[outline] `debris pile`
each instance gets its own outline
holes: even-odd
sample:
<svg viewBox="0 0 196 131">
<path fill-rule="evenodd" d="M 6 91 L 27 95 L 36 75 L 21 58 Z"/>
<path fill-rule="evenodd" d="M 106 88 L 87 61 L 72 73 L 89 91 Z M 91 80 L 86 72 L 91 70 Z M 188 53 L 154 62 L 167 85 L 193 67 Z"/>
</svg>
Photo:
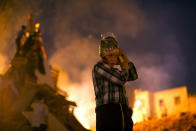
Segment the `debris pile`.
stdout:
<svg viewBox="0 0 196 131">
<path fill-rule="evenodd" d="M 196 114 L 195 114 L 188 112 L 187 113 L 183 113 L 169 116 L 164 117 L 160 119 L 156 119 L 145 121 L 140 123 L 136 123 L 134 126 L 133 130 L 136 131 L 196 131 Z"/>
<path fill-rule="evenodd" d="M 56 118 L 59 124 L 60 122 L 67 130 L 78 131 L 88 131 L 78 121 L 73 114 L 73 109 L 77 106 L 75 102 L 70 101 L 66 100 L 66 97 L 60 94 L 59 95 L 59 90 L 56 85 L 57 80 L 58 76 L 58 71 L 55 71 L 47 62 L 47 57 L 41 36 L 41 32 L 39 28 L 39 23 L 34 25 L 33 15 L 29 15 L 29 23 L 28 27 L 24 26 L 20 30 L 16 39 L 17 50 L 15 55 L 11 61 L 8 69 L 5 74 L 0 77 L 0 118 L 0 130 L 5 131 L 9 130 L 16 131 L 23 129 L 27 131 L 30 130 L 30 123 L 28 126 L 28 122 L 24 112 L 31 111 L 31 105 L 35 98 L 37 93 L 39 93 L 43 95 L 50 114 Z"/>
</svg>

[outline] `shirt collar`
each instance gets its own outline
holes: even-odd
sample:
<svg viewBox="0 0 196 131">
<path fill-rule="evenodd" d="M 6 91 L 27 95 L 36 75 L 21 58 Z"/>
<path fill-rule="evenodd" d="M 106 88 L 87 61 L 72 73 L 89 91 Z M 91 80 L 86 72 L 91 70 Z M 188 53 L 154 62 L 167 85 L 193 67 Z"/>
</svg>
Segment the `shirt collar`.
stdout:
<svg viewBox="0 0 196 131">
<path fill-rule="evenodd" d="M 107 63 L 102 62 L 104 61 L 98 61 L 103 64 L 104 67 L 115 70 L 118 69 L 114 67 L 110 67 Z"/>
<path fill-rule="evenodd" d="M 104 64 L 102 65 L 108 68 L 111 68 L 108 64 L 103 62 L 104 61 L 100 61 L 98 62 Z"/>
</svg>

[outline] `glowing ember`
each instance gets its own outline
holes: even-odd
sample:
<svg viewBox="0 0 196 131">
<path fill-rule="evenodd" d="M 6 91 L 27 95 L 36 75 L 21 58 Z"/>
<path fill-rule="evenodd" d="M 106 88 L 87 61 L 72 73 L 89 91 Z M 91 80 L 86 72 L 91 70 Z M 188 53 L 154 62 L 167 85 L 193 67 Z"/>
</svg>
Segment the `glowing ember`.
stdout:
<svg viewBox="0 0 196 131">
<path fill-rule="evenodd" d="M 35 32 L 38 32 L 39 31 L 40 23 L 36 23 L 35 26 Z"/>
<path fill-rule="evenodd" d="M 36 23 L 35 26 L 36 30 L 37 29 L 40 27 L 40 23 Z"/>
</svg>

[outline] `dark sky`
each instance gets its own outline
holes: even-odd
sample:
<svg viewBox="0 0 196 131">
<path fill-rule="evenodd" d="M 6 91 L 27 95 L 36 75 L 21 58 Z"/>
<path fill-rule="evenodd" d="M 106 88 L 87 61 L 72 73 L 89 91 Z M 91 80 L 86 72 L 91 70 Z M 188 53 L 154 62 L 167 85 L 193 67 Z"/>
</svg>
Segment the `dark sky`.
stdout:
<svg viewBox="0 0 196 131">
<path fill-rule="evenodd" d="M 174 33 L 177 40 L 183 53 L 183 57 L 185 65 L 183 70 L 186 70 L 185 78 L 184 81 L 179 81 L 178 78 L 180 76 L 176 76 L 176 81 L 172 84 L 177 85 L 182 84 L 186 85 L 190 88 L 195 90 L 196 86 L 196 81 L 195 77 L 196 69 L 196 62 L 194 58 L 196 57 L 196 43 L 195 45 L 196 39 L 195 35 L 196 33 L 196 1 L 192 0 L 187 1 L 185 0 L 179 0 L 174 1 L 170 0 L 144 0 L 140 3 L 147 14 L 148 18 L 153 21 L 157 28 L 156 30 L 158 34 L 159 33 L 160 37 L 167 39 L 164 34 L 170 32 Z M 161 42 L 161 39 L 156 41 Z"/>
<path fill-rule="evenodd" d="M 136 39 L 130 37 L 119 32 L 114 30 L 117 34 L 120 42 L 125 43 L 121 46 L 128 52 L 135 52 L 140 55 L 144 55 L 150 53 L 160 56 L 158 61 L 152 64 L 163 64 L 167 66 L 168 65 L 164 63 L 174 62 L 175 64 L 166 68 L 166 71 L 171 72 L 172 77 L 175 78 L 169 83 L 170 87 L 174 87 L 183 85 L 187 85 L 191 89 L 195 89 L 196 85 L 195 77 L 196 69 L 196 63 L 195 59 L 196 55 L 195 51 L 196 47 L 195 43 L 196 39 L 194 36 L 196 33 L 196 2 L 192 1 L 182 1 L 178 0 L 174 1 L 168 0 L 143 0 L 138 2 L 137 1 L 137 5 L 145 15 L 145 19 L 147 19 L 151 27 L 144 30 L 140 34 Z M 99 40 L 99 36 L 102 32 L 98 30 L 99 31 L 90 30 L 86 30 L 80 27 L 81 24 L 74 23 L 72 28 L 76 28 L 81 34 L 85 35 L 91 33 L 95 35 Z M 95 10 L 92 10 L 94 17 L 96 17 L 96 20 L 101 21 L 106 18 L 111 20 L 109 20 L 109 24 L 113 24 L 113 19 L 111 15 L 107 15 L 100 14 L 100 10 L 97 11 L 95 7 Z M 49 18 L 48 16 L 54 16 L 56 11 L 52 10 L 49 11 L 47 6 L 42 5 L 46 7 L 46 13 L 42 13 L 44 20 L 47 20 L 44 18 Z M 180 65 L 176 64 L 170 57 L 164 57 L 169 54 L 174 55 L 178 60 L 182 64 Z M 85 18 L 80 18 L 81 22 L 85 22 L 89 19 L 91 20 L 92 18 L 87 18 L 83 17 Z M 91 26 L 96 26 L 94 21 L 87 23 Z M 131 42 L 135 46 L 127 46 L 127 41 Z M 132 2 L 126 1 L 124 2 L 128 4 L 132 4 Z M 50 36 L 53 37 L 51 31 L 48 31 Z M 52 50 L 48 49 L 46 50 L 52 54 Z M 176 42 L 176 45 L 172 45 L 172 41 Z M 45 36 L 46 41 L 49 36 Z M 48 5 L 52 7 L 52 4 Z M 116 8 L 116 9 L 118 13 L 118 8 Z M 102 30 L 103 32 L 107 30 Z"/>
<path fill-rule="evenodd" d="M 100 34 L 111 31 L 114 32 L 122 49 L 126 52 L 131 60 L 133 60 L 137 68 L 140 79 L 136 82 L 132 84 L 139 88 L 157 90 L 164 88 L 169 88 L 186 85 L 190 89 L 195 89 L 196 85 L 196 82 L 194 77 L 196 73 L 195 51 L 196 47 L 195 43 L 196 39 L 194 35 L 196 34 L 196 2 L 193 0 L 112 0 L 114 1 L 94 0 L 43 0 L 38 1 L 30 0 L 22 0 L 19 2 L 15 0 L 5 1 L 7 0 L 0 0 L 1 11 L 0 14 L 2 18 L 5 17 L 5 23 L 1 21 L 2 29 L 0 42 L 14 43 L 14 40 L 10 42 L 10 41 L 16 34 L 21 25 L 27 23 L 25 20 L 27 15 L 31 12 L 36 13 L 36 20 L 40 21 L 43 39 L 49 58 L 54 60 L 54 56 L 59 53 L 65 58 L 70 56 L 66 54 L 60 53 L 62 49 L 65 53 L 69 49 L 75 46 L 73 41 L 77 40 L 86 42 L 90 49 L 97 50 L 97 44 L 100 39 Z M 81 69 L 89 68 L 89 66 L 93 61 L 95 54 L 90 55 L 88 53 L 90 64 L 85 63 L 77 57 L 72 58 L 79 62 L 73 63 L 74 68 L 80 68 L 71 72 L 72 68 L 68 67 L 66 61 L 64 64 L 58 63 L 66 69 L 70 69 L 68 73 L 73 79 L 77 78 L 73 74 Z M 0 52 L 6 54 L 11 59 L 10 47 L 14 51 L 13 46 L 6 46 L 4 44 L 5 48 L 1 49 Z M 15 32 L 10 35 L 3 36 L 5 31 Z M 94 40 L 85 40 L 91 34 Z M 90 50 L 86 49 L 84 44 L 85 51 L 90 53 Z M 76 52 L 82 52 L 82 49 L 76 50 Z M 160 88 L 155 86 L 165 86 Z M 68 52 L 72 55 L 74 52 Z M 13 25 L 17 25 L 12 29 Z"/>
<path fill-rule="evenodd" d="M 196 68 L 196 61 L 193 59 L 196 55 L 195 51 L 196 47 L 195 42 L 196 38 L 194 36 L 196 33 L 196 29 L 195 25 L 196 21 L 195 6 L 195 2 L 191 1 L 182 1 L 160 0 L 145 0 L 138 2 L 138 6 L 144 13 L 146 18 L 152 25 L 152 27 L 148 28 L 142 32 L 138 38 L 134 39 L 122 34 L 118 34 L 118 30 L 116 32 L 120 41 L 125 44 L 121 46 L 128 52 L 133 52 L 137 51 L 137 53 L 141 55 L 145 55 L 145 53 L 152 53 L 156 55 L 160 55 L 160 62 L 152 64 L 161 64 L 169 62 L 175 62 L 164 56 L 170 54 L 175 55 L 180 62 L 182 62 L 178 70 L 178 64 L 174 64 L 174 66 L 168 67 L 167 70 L 169 72 L 174 72 L 170 74 L 175 78 L 170 82 L 170 86 L 173 87 L 182 85 L 186 85 L 192 89 L 196 86 L 195 78 L 194 78 L 196 71 L 195 66 Z M 80 27 L 82 25 L 75 23 L 72 24 L 75 26 L 71 27 L 78 29 L 80 33 L 84 35 L 90 33 L 95 34 L 99 40 L 99 34 L 103 32 L 95 31 L 89 32 Z M 95 7 L 95 10 L 92 10 L 94 17 L 99 21 L 101 21 L 107 17 L 112 20 L 109 22 L 112 26 L 112 21 L 113 19 L 111 15 L 105 16 L 99 12 L 97 12 Z M 55 15 L 55 13 L 51 10 L 49 11 L 47 10 L 48 13 L 43 13 L 43 18 L 46 18 L 46 16 Z M 134 48 L 126 45 L 127 41 L 131 42 L 134 46 Z M 91 18 L 87 18 L 83 17 L 85 18 L 81 18 L 81 22 L 86 22 L 86 19 L 93 19 Z M 175 39 L 176 45 L 172 46 L 172 41 L 169 39 Z M 90 27 L 92 25 L 96 23 L 93 21 L 88 23 Z M 52 36 L 54 34 L 47 34 Z M 48 49 L 51 54 L 53 53 Z M 118 8 L 115 9 L 118 10 Z"/>
</svg>

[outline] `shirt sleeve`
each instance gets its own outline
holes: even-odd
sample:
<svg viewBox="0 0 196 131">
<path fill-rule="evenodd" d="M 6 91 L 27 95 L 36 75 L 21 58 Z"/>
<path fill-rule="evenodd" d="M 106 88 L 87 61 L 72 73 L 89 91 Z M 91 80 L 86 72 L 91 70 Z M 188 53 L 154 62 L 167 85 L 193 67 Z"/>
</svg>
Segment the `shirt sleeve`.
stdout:
<svg viewBox="0 0 196 131">
<path fill-rule="evenodd" d="M 129 76 L 129 72 L 127 70 L 123 69 L 121 70 L 123 71 L 120 71 L 121 80 L 125 82 L 128 80 Z"/>
<path fill-rule="evenodd" d="M 132 81 L 138 79 L 138 75 L 135 67 L 133 63 L 131 62 L 127 63 L 129 64 L 129 68 L 128 73 L 127 81 Z"/>
<path fill-rule="evenodd" d="M 111 72 L 107 70 L 105 70 L 105 69 L 100 67 L 100 66 L 95 65 L 94 70 L 94 75 L 97 75 L 109 80 L 110 80 L 114 83 L 120 85 L 124 85 L 125 81 L 121 79 L 114 75 L 113 74 L 111 70 Z"/>
</svg>

